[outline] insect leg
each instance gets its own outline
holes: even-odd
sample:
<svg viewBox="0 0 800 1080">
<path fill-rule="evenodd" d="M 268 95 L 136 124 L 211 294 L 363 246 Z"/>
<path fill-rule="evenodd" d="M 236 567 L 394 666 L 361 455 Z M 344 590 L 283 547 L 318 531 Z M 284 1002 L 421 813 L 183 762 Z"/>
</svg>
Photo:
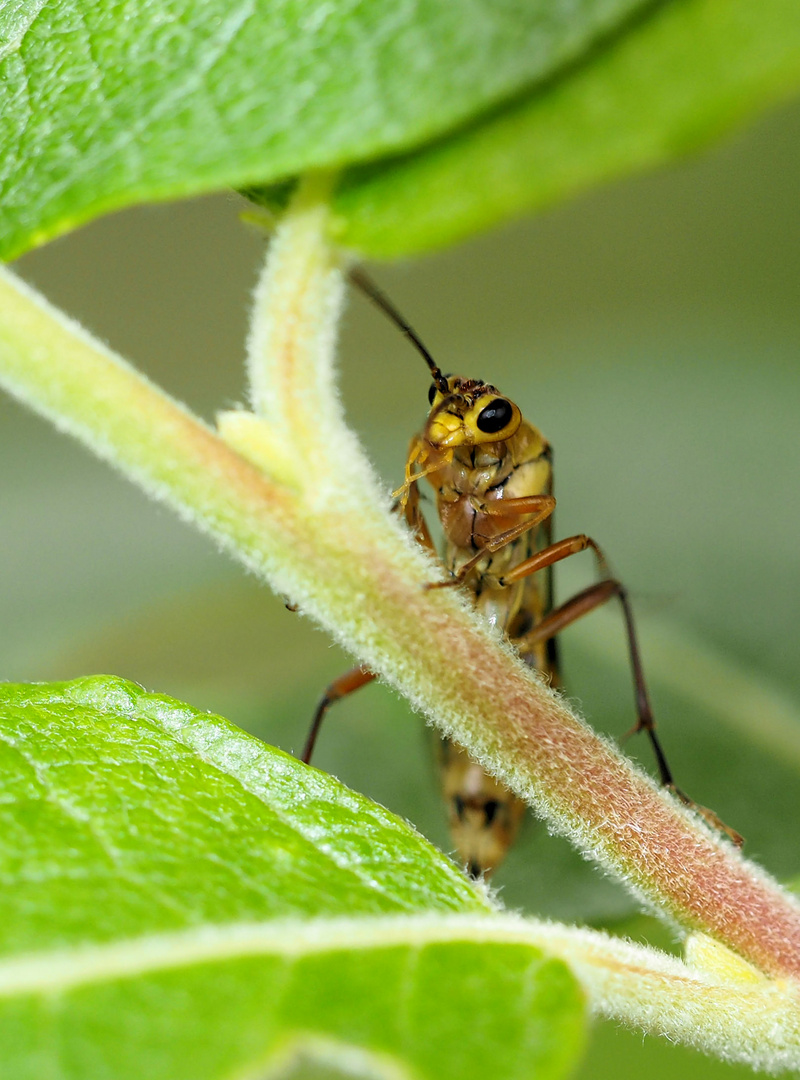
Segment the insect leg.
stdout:
<svg viewBox="0 0 800 1080">
<path fill-rule="evenodd" d="M 345 673 L 328 686 L 315 711 L 303 751 L 301 760 L 309 764 L 322 723 L 329 708 L 332 704 L 374 680 L 376 675 L 368 669 L 358 666 Z M 433 552 L 434 546 L 427 525 L 419 505 L 419 492 L 415 481 L 416 477 L 412 475 L 411 482 L 406 489 L 404 501 L 395 506 L 401 513 L 420 545 Z"/>
<path fill-rule="evenodd" d="M 526 634 L 525 639 L 528 645 L 550 638 L 579 618 L 616 596 L 623 610 L 636 696 L 637 722 L 632 733 L 644 730 L 648 733 L 656 758 L 662 784 L 675 788 L 672 775 L 654 730 L 655 725 L 640 656 L 631 606 L 626 590 L 618 580 L 605 576 L 601 581 L 585 589 L 550 613 Z M 587 549 L 594 551 L 601 573 L 607 573 L 607 564 L 599 545 L 583 533 L 554 543 L 525 559 L 498 579 L 501 586 L 511 585 L 532 574 Z"/>
<path fill-rule="evenodd" d="M 525 643 L 531 645 L 550 638 L 581 617 L 616 596 L 623 610 L 635 689 L 637 720 L 634 731 L 645 730 L 652 744 L 662 785 L 675 789 L 674 780 L 654 729 L 655 725 L 641 661 L 630 602 L 622 584 L 614 578 L 607 577 L 594 585 L 590 586 L 551 612 L 525 635 Z M 589 548 L 595 553 L 601 572 L 607 571 L 607 564 L 600 548 L 591 538 L 582 533 L 555 543 L 523 560 L 500 578 L 500 585 L 510 585 L 542 569 Z"/>
<path fill-rule="evenodd" d="M 392 497 L 399 500 L 401 508 L 405 507 L 411 489 L 421 479 L 439 470 L 452 460 L 452 451 L 445 451 L 431 459 L 430 445 L 419 436 L 415 436 L 411 442 L 406 461 L 404 482 L 397 490 L 392 493 Z"/>
<path fill-rule="evenodd" d="M 331 683 L 326 690 L 316 709 L 306 741 L 301 759 L 307 765 L 310 761 L 322 722 L 329 708 L 332 704 L 374 680 L 377 676 L 367 669 L 360 666 L 348 671 Z"/>
<path fill-rule="evenodd" d="M 608 576 L 608 566 L 601 549 L 592 539 L 584 534 L 578 534 L 556 542 L 528 557 L 503 574 L 499 582 L 501 586 L 511 585 L 536 572 L 589 548 L 594 552 L 601 575 Z"/>
<path fill-rule="evenodd" d="M 519 514 L 532 515 L 527 520 L 521 521 L 504 532 L 486 541 L 473 558 L 462 564 L 456 573 L 448 580 L 429 583 L 425 587 L 429 590 L 460 585 L 474 567 L 484 559 L 487 554 L 501 549 L 540 524 L 552 515 L 556 505 L 556 499 L 550 494 L 539 494 L 488 503 L 480 506 L 480 512 L 488 516 L 496 516 L 511 517 Z M 501 584 L 507 584 L 505 577 Z"/>
<path fill-rule="evenodd" d="M 552 611 L 515 643 L 521 650 L 551 638 L 586 614 L 599 607 L 614 596 L 619 600 L 623 611 L 636 696 L 637 723 L 628 735 L 642 730 L 646 731 L 656 759 L 660 782 L 671 791 L 687 806 L 696 810 L 715 828 L 725 833 L 738 848 L 744 841 L 740 834 L 723 823 L 713 811 L 698 804 L 676 786 L 662 747 L 655 730 L 655 725 L 641 661 L 630 602 L 624 586 L 616 579 L 607 578 L 586 588 Z M 568 550 L 559 554 L 557 551 L 546 566 L 575 552 Z M 563 541 L 538 554 L 544 555 L 566 545 L 569 541 Z"/>
<path fill-rule="evenodd" d="M 646 731 L 651 742 L 658 766 L 660 781 L 665 786 L 675 789 L 673 777 L 662 748 L 655 732 L 655 723 L 644 676 L 630 603 L 626 591 L 620 582 L 612 578 L 607 578 L 583 590 L 548 614 L 543 620 L 525 634 L 521 642 L 527 647 L 549 639 L 582 617 L 615 597 L 620 601 L 625 621 L 631 667 L 633 673 L 636 699 L 637 722 L 632 732 Z M 562 558 L 574 552 L 568 551 Z"/>
<path fill-rule="evenodd" d="M 395 508 L 401 512 L 407 525 L 420 546 L 435 555 L 435 546 L 431 537 L 430 532 L 420 506 L 420 499 L 419 488 L 417 484 L 412 484 L 407 488 L 405 503 L 398 503 Z"/>
</svg>

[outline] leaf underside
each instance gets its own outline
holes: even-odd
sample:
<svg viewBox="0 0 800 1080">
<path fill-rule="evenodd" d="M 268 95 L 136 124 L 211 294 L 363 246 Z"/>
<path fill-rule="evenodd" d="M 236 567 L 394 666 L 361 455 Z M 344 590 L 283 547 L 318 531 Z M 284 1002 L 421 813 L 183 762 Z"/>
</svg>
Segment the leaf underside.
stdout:
<svg viewBox="0 0 800 1080">
<path fill-rule="evenodd" d="M 272 0 L 249 4 L 189 0 L 109 5 L 24 0 L 0 13 L 0 256 L 9 258 L 104 212 L 129 205 L 235 187 L 275 184 L 313 169 L 343 169 L 335 238 L 367 255 L 404 256 L 443 245 L 613 177 L 672 158 L 794 90 L 800 82 L 800 28 L 792 0 L 668 0 L 582 0 L 576 3 L 469 0 L 365 0 L 344 4 Z"/>
</svg>

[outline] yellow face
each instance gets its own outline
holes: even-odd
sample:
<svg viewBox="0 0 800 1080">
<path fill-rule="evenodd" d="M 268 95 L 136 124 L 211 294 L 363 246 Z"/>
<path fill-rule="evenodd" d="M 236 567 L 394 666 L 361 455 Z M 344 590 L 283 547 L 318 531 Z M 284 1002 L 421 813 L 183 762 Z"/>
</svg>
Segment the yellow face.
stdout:
<svg viewBox="0 0 800 1080">
<path fill-rule="evenodd" d="M 471 380 L 456 376 L 447 376 L 448 394 L 444 393 L 433 383 L 429 396 L 431 407 L 424 436 L 429 443 L 440 448 L 454 448 L 466 445 L 477 445 L 509 439 L 517 432 L 521 422 L 521 412 L 515 404 L 502 396 L 496 388 L 477 380 Z"/>
</svg>

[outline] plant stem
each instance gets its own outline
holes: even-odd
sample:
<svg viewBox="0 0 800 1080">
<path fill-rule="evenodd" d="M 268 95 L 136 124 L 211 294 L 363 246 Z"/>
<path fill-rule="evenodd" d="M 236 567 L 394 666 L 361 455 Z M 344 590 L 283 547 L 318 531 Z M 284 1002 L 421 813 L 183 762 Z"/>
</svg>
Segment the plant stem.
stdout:
<svg viewBox="0 0 800 1080">
<path fill-rule="evenodd" d="M 0 380 L 13 393 L 196 524 L 321 623 L 364 662 L 408 696 L 416 707 L 533 805 L 550 826 L 622 878 L 637 896 L 684 926 L 704 930 L 770 974 L 800 976 L 800 906 L 772 880 L 663 792 L 596 734 L 503 643 L 454 590 L 425 591 L 421 586 L 440 572 L 386 512 L 386 500 L 353 436 L 344 426 L 333 390 L 333 355 L 342 284 L 339 255 L 327 242 L 324 185 L 315 180 L 305 186 L 278 231 L 257 298 L 249 368 L 260 416 L 240 411 L 220 417 L 222 439 L 124 362 L 8 274 L 0 275 Z"/>
</svg>

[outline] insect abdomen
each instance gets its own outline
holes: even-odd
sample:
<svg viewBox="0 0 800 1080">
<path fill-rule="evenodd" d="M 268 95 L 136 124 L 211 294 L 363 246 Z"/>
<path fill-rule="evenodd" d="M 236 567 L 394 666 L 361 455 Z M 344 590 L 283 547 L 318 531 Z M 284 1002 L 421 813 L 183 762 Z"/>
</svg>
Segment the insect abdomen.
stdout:
<svg viewBox="0 0 800 1080">
<path fill-rule="evenodd" d="M 451 833 L 459 856 L 472 876 L 488 876 L 499 866 L 514 841 L 525 812 L 525 804 L 496 779 L 488 775 L 458 744 L 442 739 L 440 753 L 442 790 L 448 806 Z M 525 634 L 552 609 L 550 570 L 542 571 L 508 588 L 497 584 L 503 573 L 522 562 L 533 552 L 547 546 L 550 539 L 550 520 L 490 554 L 467 578 L 464 585 L 474 594 L 477 610 L 519 647 L 523 659 L 556 682 L 556 655 L 549 642 L 542 642 L 525 649 Z M 496 515 L 489 517 L 474 508 L 475 496 L 468 493 L 454 499 L 450 487 L 450 499 L 444 500 L 440 491 L 439 512 L 448 541 L 445 562 L 453 573 L 485 544 L 485 538 L 503 531 Z M 549 450 L 539 435 L 539 442 L 525 433 L 526 442 L 533 444 L 531 457 L 523 464 L 511 468 L 504 486 L 509 497 L 552 493 Z M 469 543 L 463 522 L 470 518 Z M 479 484 L 463 484 L 474 493 Z"/>
</svg>

